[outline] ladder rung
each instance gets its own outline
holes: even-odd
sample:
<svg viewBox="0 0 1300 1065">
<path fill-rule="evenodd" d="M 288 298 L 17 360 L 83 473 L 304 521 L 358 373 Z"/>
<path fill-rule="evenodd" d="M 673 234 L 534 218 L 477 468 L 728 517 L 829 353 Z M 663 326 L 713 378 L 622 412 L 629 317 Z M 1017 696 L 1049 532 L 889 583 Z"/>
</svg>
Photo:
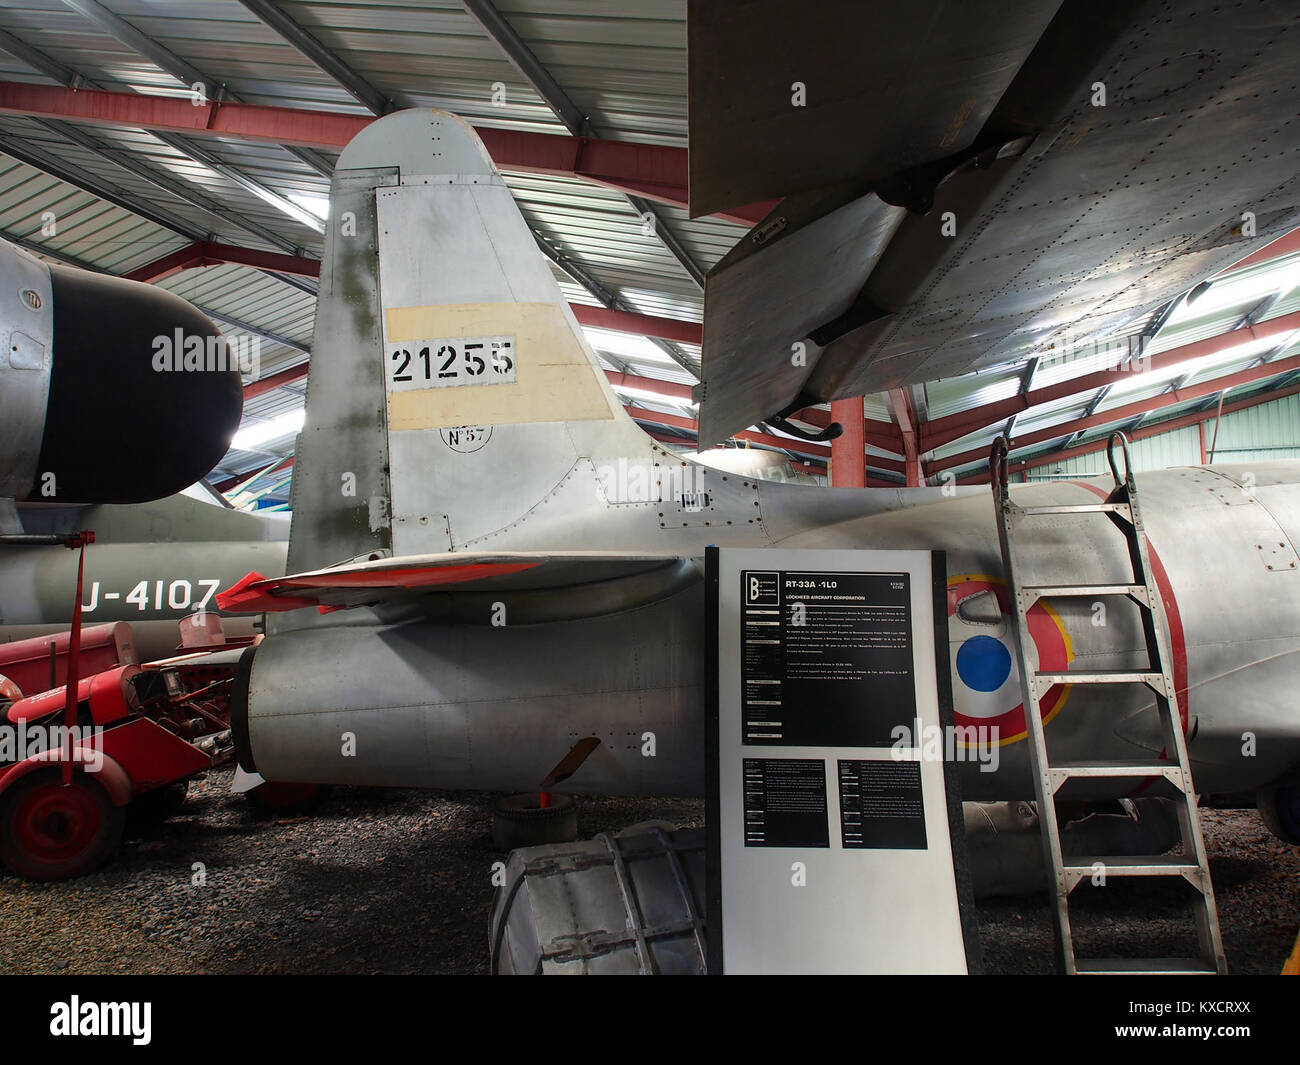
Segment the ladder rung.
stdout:
<svg viewBox="0 0 1300 1065">
<path fill-rule="evenodd" d="M 1057 684 L 1143 684 L 1154 685 L 1163 684 L 1163 673 L 1156 671 L 1144 670 L 1138 671 L 1083 670 L 1062 672 L 1039 672 L 1034 675 L 1037 680 L 1049 686 Z"/>
<path fill-rule="evenodd" d="M 1096 864 L 1101 863 L 1107 876 L 1178 876 L 1200 873 L 1200 866 L 1183 855 L 1143 855 L 1079 856 L 1071 855 L 1063 861 L 1062 869 L 1068 873 L 1091 875 Z"/>
<path fill-rule="evenodd" d="M 1016 508 L 1020 515 L 1027 516 L 1066 514 L 1087 513 L 1106 513 L 1115 512 L 1127 515 L 1130 513 L 1130 505 L 1126 503 L 1109 503 L 1103 502 L 1094 504 L 1048 505 L 1021 507 Z"/>
<path fill-rule="evenodd" d="M 1138 765 L 1101 762 L 1083 762 L 1070 765 L 1052 766 L 1047 769 L 1053 794 L 1060 790 L 1067 781 L 1083 778 L 1098 779 L 1151 779 L 1163 777 L 1182 793 L 1189 793 L 1192 787 L 1189 776 L 1179 764 L 1173 763 Z"/>
<path fill-rule="evenodd" d="M 1226 970 L 1213 886 L 1209 873 L 1189 760 L 1180 742 L 1175 761 L 1068 760 L 1056 766 L 1050 761 L 1039 700 L 1056 685 L 1143 685 L 1155 693 L 1159 719 L 1166 728 L 1179 728 L 1174 678 L 1162 646 L 1168 625 L 1161 617 L 1161 597 L 1153 582 L 1126 438 L 1118 432 L 1111 435 L 1107 452 L 1116 487 L 1107 497 L 1086 503 L 1023 506 L 1013 501 L 1003 474 L 1010 442 L 1000 436 L 989 454 L 995 482 L 993 500 L 1004 572 L 1022 634 L 1028 630 L 1028 610 L 1041 601 L 1125 596 L 1137 605 L 1148 638 L 1155 630 L 1157 638 L 1146 659 L 1116 658 L 1117 662 L 1146 661 L 1141 667 L 1038 671 L 1026 638 L 1018 644 L 1017 661 L 1026 691 L 1026 710 L 1039 718 L 1029 734 L 1035 794 L 1041 810 L 1054 809 L 1058 796 L 1077 778 L 1106 781 L 1109 790 L 1131 787 L 1133 783 L 1154 783 L 1183 805 L 1178 809 L 1182 852 L 1176 855 L 1063 855 L 1056 818 L 1044 816 L 1040 827 L 1054 873 L 1058 947 L 1067 972 L 1086 974 L 1214 974 Z M 1099 873 L 1124 877 L 1177 877 L 1186 880 L 1198 894 L 1203 911 L 1197 915 L 1195 957 L 1076 958 L 1069 916 L 1070 893 L 1095 872 Z M 1050 529 L 1061 525 L 1048 521 L 1033 527 L 1026 521 L 1040 516 L 1104 514 L 1109 522 L 1086 523 L 1101 533 L 1113 525 L 1126 544 L 1132 568 L 1121 573 L 1122 583 L 1084 583 L 1083 559 L 1063 558 L 1061 572 L 1043 572 L 1043 584 L 1020 584 L 1016 538 L 1035 529 Z M 1118 442 L 1124 451 L 1125 475 L 1122 481 L 1114 452 Z"/>
<path fill-rule="evenodd" d="M 1183 773 L 1183 768 L 1176 762 L 1167 761 L 1155 763 L 1123 763 L 1101 760 L 1083 760 L 1071 763 L 1050 766 L 1048 770 L 1053 777 L 1063 780 L 1073 778 L 1125 778 L 1167 776 L 1172 772 Z"/>
<path fill-rule="evenodd" d="M 1076 971 L 1081 974 L 1120 975 L 1159 974 L 1216 975 L 1217 969 L 1213 964 L 1198 958 L 1091 958 L 1074 960 Z"/>
<path fill-rule="evenodd" d="M 1144 601 L 1148 601 L 1148 588 L 1141 584 L 1090 584 L 1088 585 L 1054 585 L 1022 586 L 1021 593 L 1035 598 L 1068 597 L 1083 597 L 1117 595 L 1131 595 Z"/>
<path fill-rule="evenodd" d="M 1021 587 L 1021 593 L 1039 598 L 1074 596 L 1145 596 L 1148 586 L 1144 584 L 1026 584 Z"/>
</svg>

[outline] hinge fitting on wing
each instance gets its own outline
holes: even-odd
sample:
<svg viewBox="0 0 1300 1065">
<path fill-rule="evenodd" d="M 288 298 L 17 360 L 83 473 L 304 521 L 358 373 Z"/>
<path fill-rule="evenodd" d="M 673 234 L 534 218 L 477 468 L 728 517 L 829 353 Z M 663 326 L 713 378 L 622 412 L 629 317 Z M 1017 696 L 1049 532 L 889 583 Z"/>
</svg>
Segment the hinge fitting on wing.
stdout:
<svg viewBox="0 0 1300 1065">
<path fill-rule="evenodd" d="M 843 426 L 837 422 L 832 422 L 823 429 L 816 431 L 808 430 L 795 425 L 787 420 L 788 416 L 811 405 L 801 398 L 765 420 L 765 424 L 787 434 L 808 442 L 828 442 L 843 434 Z"/>
</svg>

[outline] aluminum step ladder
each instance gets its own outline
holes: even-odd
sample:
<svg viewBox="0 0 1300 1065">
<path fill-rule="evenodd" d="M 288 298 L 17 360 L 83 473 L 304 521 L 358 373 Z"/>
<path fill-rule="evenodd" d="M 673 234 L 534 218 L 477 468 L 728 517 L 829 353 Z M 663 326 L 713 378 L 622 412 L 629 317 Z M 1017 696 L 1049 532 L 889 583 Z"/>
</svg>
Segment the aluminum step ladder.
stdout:
<svg viewBox="0 0 1300 1065">
<path fill-rule="evenodd" d="M 1115 486 L 1104 502 L 1078 505 L 1020 506 L 1011 500 L 1007 474 L 1008 441 L 1004 435 L 994 442 L 990 456 L 990 469 L 1004 570 L 1018 625 L 1018 657 L 1030 752 L 1047 866 L 1052 870 L 1059 961 L 1065 973 L 1173 973 L 1224 974 L 1227 969 L 1184 735 L 1178 713 L 1163 604 L 1153 579 L 1125 434 L 1115 431 L 1108 442 L 1107 455 Z M 1197 958 L 1077 959 L 1072 941 L 1069 902 L 1074 887 L 1100 870 L 1108 877 L 1182 876 L 1195 890 L 1193 903 L 1199 948 Z M 1063 856 L 1055 797 L 1067 782 L 1083 778 L 1137 779 L 1167 783 L 1175 793 L 1182 846 L 1181 855 L 1121 856 Z M 1154 692 L 1167 758 L 1146 763 L 1095 760 L 1053 765 L 1048 756 L 1040 700 L 1056 684 L 1146 685 Z M 1119 671 L 1038 672 L 1035 665 L 1027 616 L 1038 600 L 1125 595 L 1139 606 L 1148 658 L 1146 667 Z M 1056 583 L 1027 586 L 1020 584 L 1016 540 L 1031 534 L 1035 518 L 1063 514 L 1103 514 L 1125 537 L 1133 575 L 1131 583 L 1081 584 L 1066 579 Z M 1124 454 L 1124 474 L 1122 478 L 1116 462 L 1116 444 Z"/>
</svg>

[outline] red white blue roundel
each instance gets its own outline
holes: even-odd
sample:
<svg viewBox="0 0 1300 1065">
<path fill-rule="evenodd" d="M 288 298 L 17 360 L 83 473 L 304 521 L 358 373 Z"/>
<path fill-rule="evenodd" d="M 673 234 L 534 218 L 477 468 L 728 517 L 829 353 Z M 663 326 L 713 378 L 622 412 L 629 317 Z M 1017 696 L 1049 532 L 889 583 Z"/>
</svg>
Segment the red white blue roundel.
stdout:
<svg viewBox="0 0 1300 1065">
<path fill-rule="evenodd" d="M 1015 625 L 1005 585 L 1000 579 L 983 575 L 965 575 L 948 578 L 948 614 L 951 667 L 956 725 L 996 728 L 997 743 L 1005 744 L 1024 738 L 1026 727 L 1017 662 Z M 1041 601 L 1028 613 L 1029 628 L 1038 652 L 1041 671 L 1064 671 L 1073 657 L 1069 639 L 1058 615 Z M 1044 722 L 1061 709 L 1068 696 L 1070 685 L 1056 685 L 1045 694 L 1041 702 Z"/>
</svg>

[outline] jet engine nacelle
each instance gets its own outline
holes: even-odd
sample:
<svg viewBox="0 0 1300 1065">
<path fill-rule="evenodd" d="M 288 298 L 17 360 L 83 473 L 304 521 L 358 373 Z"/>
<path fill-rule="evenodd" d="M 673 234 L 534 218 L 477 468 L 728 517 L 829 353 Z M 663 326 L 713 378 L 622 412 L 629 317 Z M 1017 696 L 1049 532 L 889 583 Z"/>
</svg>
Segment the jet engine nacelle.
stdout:
<svg viewBox="0 0 1300 1065">
<path fill-rule="evenodd" d="M 222 334 L 204 314 L 176 295 L 155 286 L 66 267 L 49 265 L 0 241 L 0 465 L 0 496 L 26 501 L 70 503 L 135 503 L 174 494 L 208 473 L 225 453 L 243 412 L 240 367 L 232 366 Z"/>
</svg>

